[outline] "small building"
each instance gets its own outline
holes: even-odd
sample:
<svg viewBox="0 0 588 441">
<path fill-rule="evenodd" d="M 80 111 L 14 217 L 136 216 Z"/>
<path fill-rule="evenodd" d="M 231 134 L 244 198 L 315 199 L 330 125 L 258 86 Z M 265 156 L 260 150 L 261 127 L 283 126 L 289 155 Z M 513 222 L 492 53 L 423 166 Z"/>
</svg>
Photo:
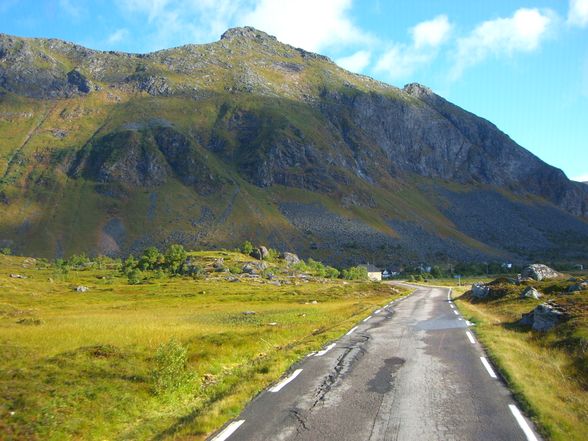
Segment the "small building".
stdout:
<svg viewBox="0 0 588 441">
<path fill-rule="evenodd" d="M 359 267 L 366 268 L 368 275 L 369 280 L 374 281 L 381 281 L 382 279 L 382 271 L 378 268 L 375 266 L 371 264 L 366 264 L 364 265 L 359 265 Z"/>
</svg>

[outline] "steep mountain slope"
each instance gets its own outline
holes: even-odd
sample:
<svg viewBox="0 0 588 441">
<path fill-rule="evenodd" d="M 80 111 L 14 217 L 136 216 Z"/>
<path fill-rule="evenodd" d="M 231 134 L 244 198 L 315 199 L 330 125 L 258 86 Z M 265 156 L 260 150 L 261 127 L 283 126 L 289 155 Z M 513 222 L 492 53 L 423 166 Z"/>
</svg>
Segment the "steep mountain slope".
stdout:
<svg viewBox="0 0 588 441">
<path fill-rule="evenodd" d="M 417 83 L 399 89 L 341 69 L 328 59 L 278 42 L 275 38 L 249 27 L 228 30 L 217 43 L 192 45 L 146 54 L 131 54 L 95 51 L 57 40 L 29 39 L 0 35 L 0 241 L 21 252 L 53 256 L 83 251 L 94 253 L 126 253 L 154 243 L 182 242 L 191 246 L 233 246 L 247 237 L 337 263 L 368 260 L 377 262 L 524 259 L 542 256 L 560 260 L 588 258 L 588 186 L 572 181 L 512 141 L 494 125 L 452 104 Z"/>
</svg>

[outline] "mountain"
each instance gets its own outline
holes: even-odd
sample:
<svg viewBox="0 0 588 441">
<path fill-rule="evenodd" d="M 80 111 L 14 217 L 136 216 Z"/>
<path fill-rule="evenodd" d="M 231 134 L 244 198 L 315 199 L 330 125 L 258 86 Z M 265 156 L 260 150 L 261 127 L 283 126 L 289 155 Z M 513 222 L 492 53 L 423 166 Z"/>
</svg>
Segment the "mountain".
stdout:
<svg viewBox="0 0 588 441">
<path fill-rule="evenodd" d="M 588 187 L 576 183 L 523 148 L 489 122 L 450 103 L 420 84 L 410 84 L 401 89 L 341 69 L 328 58 L 280 43 L 275 38 L 252 28 L 229 29 L 217 42 L 140 54 L 96 51 L 55 39 L 29 39 L 0 34 L 0 243 L 26 255 L 58 256 L 81 252 L 115 254 L 141 251 L 146 245 L 179 242 L 191 246 L 233 247 L 246 238 L 335 263 L 372 262 L 381 263 L 551 259 L 555 260 L 588 259 Z"/>
</svg>

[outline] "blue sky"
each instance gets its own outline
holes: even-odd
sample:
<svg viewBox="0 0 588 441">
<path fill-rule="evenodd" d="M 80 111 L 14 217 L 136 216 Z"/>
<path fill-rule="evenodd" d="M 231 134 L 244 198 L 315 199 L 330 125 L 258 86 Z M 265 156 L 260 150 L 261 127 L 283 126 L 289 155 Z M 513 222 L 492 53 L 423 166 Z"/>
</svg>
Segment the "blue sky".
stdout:
<svg viewBox="0 0 588 441">
<path fill-rule="evenodd" d="M 329 56 L 342 66 L 400 87 L 409 82 L 417 81 L 464 108 L 490 120 L 520 144 L 547 162 L 560 168 L 570 177 L 588 181 L 588 0 L 495 0 L 489 1 L 452 0 L 74 0 L 0 0 L 0 32 L 31 37 L 53 37 L 75 42 L 95 49 L 143 52 L 190 43 L 204 43 L 217 40 L 227 27 L 251 25 L 276 36 L 282 41 Z"/>
</svg>

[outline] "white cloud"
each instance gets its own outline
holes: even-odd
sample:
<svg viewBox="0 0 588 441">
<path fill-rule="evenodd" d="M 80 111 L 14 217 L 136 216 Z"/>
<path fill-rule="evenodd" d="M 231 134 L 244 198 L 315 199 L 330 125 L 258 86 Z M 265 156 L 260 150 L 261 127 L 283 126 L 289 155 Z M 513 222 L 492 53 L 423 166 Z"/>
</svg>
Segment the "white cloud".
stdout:
<svg viewBox="0 0 588 441">
<path fill-rule="evenodd" d="M 452 27 L 446 15 L 440 15 L 431 20 L 420 23 L 411 29 L 415 49 L 419 49 L 427 46 L 436 47 L 445 42 L 450 34 Z"/>
<path fill-rule="evenodd" d="M 520 8 L 510 17 L 486 21 L 477 26 L 468 36 L 459 39 L 457 45 L 456 61 L 452 73 L 454 79 L 460 76 L 465 69 L 482 61 L 492 55 L 498 56 L 503 55 L 509 56 L 517 52 L 531 52 L 537 49 L 542 41 L 547 35 L 551 27 L 555 23 L 554 14 L 550 11 L 541 12 L 537 9 Z"/>
<path fill-rule="evenodd" d="M 108 36 L 106 40 L 108 44 L 116 44 L 128 38 L 129 34 L 128 30 L 124 28 L 122 28 L 115 31 Z"/>
<path fill-rule="evenodd" d="M 336 63 L 342 67 L 350 71 L 358 73 L 362 72 L 369 64 L 371 57 L 371 52 L 366 50 L 360 50 L 349 56 L 337 59 Z"/>
<path fill-rule="evenodd" d="M 187 42 L 206 42 L 218 39 L 225 30 L 232 26 L 252 26 L 276 36 L 280 41 L 311 51 L 319 51 L 329 48 L 337 48 L 369 43 L 374 39 L 355 25 L 349 17 L 353 0 L 166 0 L 116 0 L 117 4 L 126 11 L 135 14 L 139 13 L 147 17 L 148 23 L 156 30 L 149 35 L 159 48 L 181 39 Z"/>
<path fill-rule="evenodd" d="M 588 0 L 570 0 L 569 6 L 568 17 L 568 24 L 573 26 L 584 27 L 588 26 Z"/>
<path fill-rule="evenodd" d="M 353 0 L 259 0 L 253 10 L 246 14 L 239 20 L 241 25 L 250 25 L 274 35 L 281 41 L 311 51 L 319 51 L 328 47 L 332 47 L 369 42 L 371 37 L 353 24 L 349 16 Z"/>
<path fill-rule="evenodd" d="M 573 181 L 584 182 L 588 182 L 588 173 L 581 175 L 571 178 Z"/>
<path fill-rule="evenodd" d="M 392 79 L 397 79 L 406 78 L 410 76 L 418 69 L 430 63 L 437 57 L 440 46 L 448 40 L 452 30 L 452 26 L 446 15 L 440 15 L 431 20 L 421 22 L 409 30 L 413 41 L 409 44 L 394 44 L 385 51 L 376 64 L 375 69 L 378 72 L 384 72 Z"/>
</svg>

